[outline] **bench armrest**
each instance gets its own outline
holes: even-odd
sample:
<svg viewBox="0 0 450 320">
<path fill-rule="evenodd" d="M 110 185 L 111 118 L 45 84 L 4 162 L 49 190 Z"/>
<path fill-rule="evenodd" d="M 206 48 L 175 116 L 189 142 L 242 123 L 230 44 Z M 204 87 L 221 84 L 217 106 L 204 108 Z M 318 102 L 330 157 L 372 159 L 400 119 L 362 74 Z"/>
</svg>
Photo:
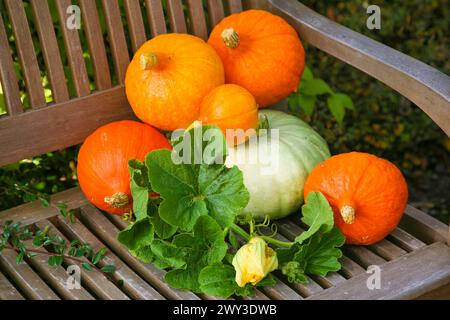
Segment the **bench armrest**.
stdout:
<svg viewBox="0 0 450 320">
<path fill-rule="evenodd" d="M 418 106 L 450 137 L 450 77 L 420 61 L 360 34 L 330 20 L 310 9 L 296 0 L 249 0 L 245 5 L 268 10 L 285 18 L 298 32 L 303 40 L 337 58 L 359 69 L 384 83 L 400 93 Z"/>
</svg>

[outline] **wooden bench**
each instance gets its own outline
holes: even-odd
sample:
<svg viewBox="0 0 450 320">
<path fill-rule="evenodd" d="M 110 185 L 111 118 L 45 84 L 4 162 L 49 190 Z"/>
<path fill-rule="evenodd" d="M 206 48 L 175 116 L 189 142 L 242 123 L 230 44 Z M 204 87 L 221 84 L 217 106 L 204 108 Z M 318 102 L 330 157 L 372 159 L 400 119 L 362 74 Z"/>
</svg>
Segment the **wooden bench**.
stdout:
<svg viewBox="0 0 450 320">
<path fill-rule="evenodd" d="M 30 0 L 54 101 L 48 105 L 45 99 L 38 65 L 27 18 L 21 0 L 4 0 L 13 30 L 20 64 L 22 68 L 31 109 L 24 110 L 19 94 L 19 88 L 3 21 L 0 16 L 0 77 L 5 97 L 8 114 L 0 118 L 0 166 L 47 152 L 53 151 L 81 143 L 87 135 L 103 124 L 116 120 L 134 118 L 125 96 L 123 82 L 130 55 L 147 39 L 163 32 L 189 32 L 206 39 L 208 30 L 226 15 L 250 7 L 269 10 L 287 19 L 296 29 L 304 41 L 380 80 L 413 102 L 431 117 L 446 133 L 450 136 L 450 78 L 425 64 L 335 23 L 309 9 L 295 0 L 239 1 L 207 0 L 205 12 L 201 0 L 186 0 L 188 11 L 184 12 L 181 0 L 167 0 L 167 7 L 164 11 L 160 0 L 124 0 L 125 13 L 121 11 L 117 0 L 103 0 L 100 7 L 96 7 L 95 0 L 79 0 L 82 14 L 83 31 L 87 40 L 94 76 L 95 89 L 91 90 L 81 45 L 79 30 L 61 28 L 76 95 L 69 96 L 60 53 L 47 1 Z M 50 268 L 44 260 L 37 257 L 19 265 L 15 263 L 16 253 L 6 249 L 0 257 L 0 299 L 213 299 L 208 297 L 171 289 L 163 280 L 164 272 L 136 260 L 116 241 L 116 233 L 126 224 L 119 218 L 102 214 L 85 199 L 79 188 L 74 188 L 52 196 L 51 207 L 43 208 L 39 202 L 25 204 L 0 213 L 0 224 L 10 219 L 40 228 L 46 225 L 52 226 L 51 231 L 69 239 L 78 239 L 91 243 L 95 247 L 105 246 L 109 248 L 105 263 L 115 263 L 117 270 L 114 275 L 115 280 L 124 280 L 124 286 L 118 286 L 98 272 L 83 273 L 83 288 L 79 290 L 67 290 L 64 285 L 67 275 L 64 267 Z M 280 275 L 276 286 L 259 290 L 255 299 L 402 299 L 450 297 L 450 255 L 448 226 L 412 207 L 408 207 L 399 227 L 384 240 L 370 247 L 344 246 L 343 269 L 326 277 L 312 277 L 307 285 L 293 285 Z M 298 215 L 279 222 L 280 237 L 291 239 L 302 231 Z M 366 283 L 369 275 L 365 270 L 371 265 L 381 266 L 381 289 L 368 290 Z M 77 212 L 77 222 L 72 225 L 60 217 L 54 204 L 62 201 Z M 59 23 L 65 23 L 70 0 L 57 0 Z M 98 12 L 103 11 L 108 32 L 107 39 L 103 39 Z M 147 15 L 150 26 L 144 26 L 142 13 Z M 126 34 L 131 38 L 128 45 Z"/>
</svg>

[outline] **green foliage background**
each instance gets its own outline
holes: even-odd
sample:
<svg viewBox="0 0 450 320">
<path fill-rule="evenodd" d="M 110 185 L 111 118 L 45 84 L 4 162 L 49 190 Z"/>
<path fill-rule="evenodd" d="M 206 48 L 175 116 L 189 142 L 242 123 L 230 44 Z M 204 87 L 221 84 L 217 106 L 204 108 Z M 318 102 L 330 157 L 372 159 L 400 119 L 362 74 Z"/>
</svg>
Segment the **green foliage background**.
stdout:
<svg viewBox="0 0 450 320">
<path fill-rule="evenodd" d="M 334 91 L 348 94 L 353 100 L 354 110 L 348 108 L 341 124 L 336 121 L 336 113 L 332 115 L 327 105 L 328 94 L 319 94 L 313 111 L 305 108 L 304 101 L 299 104 L 295 96 L 290 99 L 290 111 L 313 125 L 328 142 L 333 154 L 355 150 L 370 152 L 393 161 L 406 176 L 410 190 L 410 202 L 445 222 L 449 220 L 450 196 L 450 140 L 422 111 L 390 88 L 359 71 L 310 46 L 305 45 L 308 63 L 315 77 L 323 79 Z M 360 0 L 336 1 L 301 0 L 309 7 L 335 21 L 435 67 L 446 74 L 450 74 L 450 0 L 373 1 L 369 3 L 379 5 L 381 9 L 381 30 L 367 30 L 366 25 L 366 8 L 369 2 Z M 75 186 L 77 182 L 75 169 L 78 145 L 62 151 L 50 153 L 0 168 L 0 210 Z M 25 6 L 30 25 L 41 70 L 45 70 L 41 50 L 35 29 L 31 7 L 25 2 Z M 27 109 L 28 104 L 23 77 L 18 61 L 14 61 L 24 104 Z M 3 0 L 0 0 L 0 13 L 7 26 L 13 52 L 14 42 Z M 93 81 L 93 74 L 84 34 L 80 33 L 90 80 Z M 60 45 L 71 97 L 74 91 L 62 41 Z M 52 101 L 51 91 L 44 71 L 42 76 L 48 102 Z M 53 1 L 48 1 L 53 10 L 52 17 L 56 25 L 58 20 Z M 4 113 L 4 102 L 0 90 L 0 114 Z M 103 16 L 101 21 L 106 40 L 106 29 Z M 57 36 L 62 39 L 59 24 L 56 28 Z"/>
</svg>

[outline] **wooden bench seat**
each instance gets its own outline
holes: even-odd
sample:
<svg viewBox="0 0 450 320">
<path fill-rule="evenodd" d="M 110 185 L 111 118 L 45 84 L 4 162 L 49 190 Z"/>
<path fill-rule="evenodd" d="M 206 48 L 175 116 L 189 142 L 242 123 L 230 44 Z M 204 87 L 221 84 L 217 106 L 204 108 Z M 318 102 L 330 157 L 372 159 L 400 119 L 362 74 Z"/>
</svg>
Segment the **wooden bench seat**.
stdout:
<svg viewBox="0 0 450 320">
<path fill-rule="evenodd" d="M 83 24 L 94 73 L 95 89 L 90 88 L 80 43 L 79 31 L 62 28 L 69 68 L 73 77 L 75 96 L 69 95 L 47 1 L 30 0 L 53 96 L 53 102 L 46 105 L 28 23 L 21 0 L 4 0 L 15 37 L 15 43 L 30 103 L 30 109 L 24 110 L 20 97 L 13 61 L 6 34 L 4 21 L 0 15 L 0 80 L 2 84 L 8 113 L 0 118 L 0 166 L 19 160 L 81 143 L 87 135 L 103 124 L 116 120 L 135 118 L 125 96 L 123 84 L 124 74 L 130 59 L 129 51 L 134 52 L 148 38 L 164 32 L 189 32 L 206 39 L 209 29 L 220 21 L 224 15 L 240 11 L 244 8 L 262 8 L 283 16 L 295 27 L 303 40 L 382 81 L 415 103 L 435 121 L 450 136 L 450 78 L 425 64 L 326 19 L 294 0 L 226 0 L 206 0 L 206 13 L 200 0 L 187 0 L 187 8 L 184 12 L 181 0 L 167 0 L 167 10 L 163 10 L 160 0 L 124 0 L 125 13 L 121 15 L 118 0 L 102 0 L 100 9 L 93 0 L 80 0 Z M 117 270 L 111 278 L 96 271 L 83 273 L 82 290 L 69 290 L 65 287 L 67 260 L 61 267 L 51 268 L 41 258 L 27 259 L 20 265 L 15 264 L 16 252 L 5 250 L 0 257 L 0 299 L 215 299 L 169 288 L 163 279 L 165 272 L 135 259 L 116 239 L 116 233 L 127 225 L 120 217 L 104 214 L 90 204 L 77 187 L 51 196 L 50 208 L 43 208 L 40 202 L 29 203 L 0 212 L 0 225 L 10 219 L 41 229 L 48 225 L 51 232 L 69 240 L 77 239 L 91 243 L 95 248 L 105 247 L 109 249 L 104 262 L 116 264 Z M 308 284 L 291 284 L 280 273 L 275 273 L 277 285 L 260 289 L 252 299 L 402 299 L 450 297 L 450 254 L 448 226 L 415 208 L 408 207 L 400 224 L 387 238 L 371 246 L 344 246 L 341 270 L 325 277 L 311 276 Z M 278 222 L 279 238 L 292 239 L 303 230 L 299 215 L 297 214 Z M 381 289 L 369 290 L 366 283 L 371 274 L 365 271 L 372 265 L 381 267 Z M 62 202 L 76 211 L 76 223 L 72 224 L 60 216 L 56 204 Z M 60 0 L 57 6 L 60 23 L 64 23 L 69 0 Z M 108 42 L 103 39 L 98 13 L 101 9 L 105 18 Z M 144 26 L 143 13 L 149 17 L 149 26 Z"/>
<path fill-rule="evenodd" d="M 104 264 L 113 263 L 118 268 L 113 280 L 96 271 L 83 273 L 83 290 L 66 290 L 64 286 L 66 279 L 63 267 L 53 268 L 46 266 L 45 260 L 30 259 L 17 267 L 15 260 L 16 253 L 9 251 L 0 256 L 0 298 L 4 299 L 21 297 L 31 299 L 90 299 L 95 298 L 104 299 L 212 299 L 212 298 L 170 288 L 163 279 L 165 272 L 135 259 L 116 239 L 117 232 L 128 224 L 119 217 L 102 213 L 88 202 L 78 187 L 53 195 L 51 203 L 63 202 L 76 211 L 77 221 L 73 224 L 61 217 L 56 207 L 43 208 L 39 202 L 25 204 L 5 211 L 0 214 L 0 225 L 8 220 L 18 220 L 41 229 L 50 225 L 50 233 L 57 234 L 68 240 L 78 240 L 90 243 L 96 250 L 106 246 L 109 250 Z M 324 277 L 311 277 L 309 284 L 291 284 L 281 274 L 276 274 L 279 283 L 274 287 L 260 289 L 254 298 L 263 299 L 407 299 L 417 298 L 426 293 L 450 284 L 450 248 L 445 244 L 448 227 L 422 212 L 408 206 L 401 224 L 420 225 L 425 232 L 412 228 L 410 233 L 401 227 L 397 228 L 384 240 L 371 246 L 345 246 L 341 270 Z M 298 214 L 278 222 L 279 237 L 291 240 L 303 230 Z M 370 274 L 365 271 L 371 264 L 381 267 L 381 289 L 367 290 L 366 282 Z M 117 285 L 119 280 L 125 281 L 123 286 Z M 64 266 L 70 265 L 70 261 L 66 261 Z"/>
</svg>

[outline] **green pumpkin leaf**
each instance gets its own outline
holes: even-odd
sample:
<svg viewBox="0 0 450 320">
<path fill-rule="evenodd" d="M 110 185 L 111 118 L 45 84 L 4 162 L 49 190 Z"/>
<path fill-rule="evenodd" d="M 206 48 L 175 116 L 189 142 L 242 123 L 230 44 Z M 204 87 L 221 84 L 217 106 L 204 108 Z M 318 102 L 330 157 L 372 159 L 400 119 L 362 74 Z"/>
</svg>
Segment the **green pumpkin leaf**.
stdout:
<svg viewBox="0 0 450 320">
<path fill-rule="evenodd" d="M 151 245 L 151 248 L 154 255 L 155 259 L 157 259 L 161 262 L 168 267 L 177 269 L 181 268 L 186 265 L 185 257 L 186 251 L 181 248 L 179 248 L 172 244 L 164 241 L 158 240 L 154 240 Z"/>
<path fill-rule="evenodd" d="M 142 248 L 148 246 L 152 243 L 154 236 L 154 228 L 150 221 L 148 217 L 147 218 L 137 221 L 129 226 L 125 229 L 119 232 L 117 236 L 117 240 L 135 253 L 135 255 L 139 258 L 137 254 L 143 250 L 147 252 Z M 143 255 L 143 259 L 148 260 L 147 254 Z"/>
<path fill-rule="evenodd" d="M 308 281 L 307 274 L 326 276 L 330 272 L 339 270 L 341 266 L 338 259 L 343 255 L 339 248 L 345 243 L 345 238 L 338 228 L 334 227 L 333 212 L 328 202 L 321 192 L 311 192 L 306 199 L 306 203 L 302 208 L 302 212 L 303 216 L 302 221 L 309 226 L 308 230 L 302 233 L 295 239 L 295 243 L 289 248 L 281 248 L 276 250 L 281 272 L 288 277 L 289 281 L 294 282 L 305 283 Z"/>
<path fill-rule="evenodd" d="M 185 135 L 179 140 L 177 146 L 184 144 L 187 149 L 194 147 L 195 151 L 187 157 L 185 153 L 190 153 L 186 149 L 174 151 L 164 150 L 159 150 L 152 152 L 147 156 L 146 161 L 150 179 L 153 189 L 158 192 L 163 200 L 159 208 L 160 217 L 167 223 L 184 231 L 191 231 L 199 217 L 209 215 L 213 217 L 224 227 L 231 225 L 236 217 L 247 204 L 249 199 L 249 194 L 243 182 L 242 172 L 236 167 L 228 168 L 221 163 L 214 165 L 214 161 L 223 161 L 225 151 L 218 150 L 217 154 L 211 150 L 226 143 L 225 137 L 217 127 L 205 126 L 199 134 L 205 134 L 204 138 L 214 137 L 209 144 L 196 138 L 192 138 L 188 145 L 184 142 L 190 137 Z M 198 150 L 203 150 L 208 156 L 200 163 L 184 163 L 176 164 L 180 159 L 186 156 L 185 160 L 198 162 Z M 195 136 L 195 129 L 188 132 Z"/>
<path fill-rule="evenodd" d="M 309 226 L 309 229 L 296 237 L 295 241 L 300 244 L 304 241 L 309 238 L 321 229 L 321 232 L 328 232 L 332 229 L 334 225 L 334 221 L 333 212 L 327 200 L 322 193 L 318 192 L 312 192 L 308 194 L 306 200 L 306 204 L 302 208 L 302 215 L 303 213 L 302 221 Z"/>
<path fill-rule="evenodd" d="M 208 266 L 202 269 L 199 275 L 198 281 L 200 285 L 200 290 L 206 294 L 210 295 L 224 298 L 228 298 L 234 294 L 239 288 L 235 280 L 235 271 L 233 267 L 229 265 L 222 265 L 214 265 Z"/>
<path fill-rule="evenodd" d="M 178 228 L 167 223 L 163 220 L 160 217 L 158 212 L 155 212 L 155 214 L 149 218 L 154 227 L 155 233 L 158 237 L 162 239 L 166 239 L 171 237 L 176 233 Z"/>
<path fill-rule="evenodd" d="M 206 266 L 220 263 L 224 258 L 228 250 L 228 246 L 224 239 L 224 235 L 222 229 L 214 219 L 208 216 L 202 216 L 197 221 L 193 229 L 193 234 L 181 234 L 176 236 L 173 241 L 174 245 L 185 248 L 186 265 L 185 269 L 178 269 L 170 271 L 166 274 L 165 279 L 172 287 L 180 289 L 190 290 L 196 292 L 201 292 L 199 277 L 201 270 Z"/>
<path fill-rule="evenodd" d="M 295 253 L 293 260 L 303 262 L 304 265 L 302 269 L 307 273 L 322 276 L 326 276 L 328 272 L 336 271 L 340 270 L 341 266 L 338 259 L 342 257 L 342 252 L 339 248 L 345 243 L 345 238 L 338 228 L 334 227 L 330 232 L 321 234 L 313 237 Z"/>
<path fill-rule="evenodd" d="M 152 190 L 149 187 L 149 182 L 147 168 L 143 163 L 135 159 L 131 159 L 128 164 L 129 165 L 130 181 L 130 187 L 133 200 L 133 212 L 137 220 L 144 219 L 148 215 L 147 211 L 149 199 L 149 192 Z"/>
</svg>

